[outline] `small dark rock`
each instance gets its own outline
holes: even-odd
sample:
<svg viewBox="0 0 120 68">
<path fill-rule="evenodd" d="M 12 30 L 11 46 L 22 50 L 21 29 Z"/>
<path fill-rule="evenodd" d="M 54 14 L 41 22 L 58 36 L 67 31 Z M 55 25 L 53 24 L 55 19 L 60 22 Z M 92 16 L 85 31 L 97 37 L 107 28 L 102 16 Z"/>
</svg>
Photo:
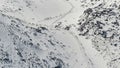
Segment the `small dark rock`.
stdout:
<svg viewBox="0 0 120 68">
<path fill-rule="evenodd" d="M 36 29 L 36 32 L 41 33 L 41 30 L 40 29 Z"/>
</svg>

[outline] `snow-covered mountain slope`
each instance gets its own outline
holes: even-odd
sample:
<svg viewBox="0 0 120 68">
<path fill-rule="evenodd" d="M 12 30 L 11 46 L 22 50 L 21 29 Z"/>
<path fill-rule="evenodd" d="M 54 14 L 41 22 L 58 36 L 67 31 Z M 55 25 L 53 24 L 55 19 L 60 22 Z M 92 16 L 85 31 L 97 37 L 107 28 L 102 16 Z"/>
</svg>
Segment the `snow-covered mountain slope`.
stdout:
<svg viewBox="0 0 120 68">
<path fill-rule="evenodd" d="M 114 3 L 108 5 L 108 4 L 104 6 L 98 6 L 94 8 L 87 9 L 85 13 L 86 17 L 85 15 L 86 19 L 84 17 L 84 21 L 80 21 L 79 24 L 80 25 L 78 29 L 79 32 L 80 30 L 80 34 L 78 35 L 88 36 L 86 37 L 91 37 L 92 39 L 93 44 L 95 47 L 97 51 L 99 51 L 104 57 L 106 61 L 107 59 L 108 68 L 118 68 L 120 67 L 119 64 L 120 51 L 119 50 L 119 40 L 120 42 L 119 34 L 120 30 L 119 32 L 120 16 L 119 18 L 120 14 L 120 9 L 119 2 L 114 2 L 116 3 L 112 2 Z M 81 20 L 83 20 L 82 18 Z"/>
<path fill-rule="evenodd" d="M 67 32 L 63 30 L 53 30 L 46 28 L 48 27 L 42 26 L 41 26 L 38 28 L 31 27 L 26 25 L 26 22 L 23 21 L 17 18 L 13 18 L 13 17 L 2 14 L 0 14 L 0 29 L 1 27 L 0 34 L 0 55 L 0 67 L 3 68 L 78 68 L 81 63 L 81 67 L 87 67 L 92 68 L 91 61 L 90 63 L 89 59 L 84 52 L 84 50 L 79 46 L 81 45 L 72 35 Z"/>
<path fill-rule="evenodd" d="M 115 1 L 111 0 L 113 1 L 108 1 L 102 2 L 98 4 L 96 5 L 98 6 L 93 6 L 85 7 L 87 8 L 82 10 L 85 11 L 81 13 L 79 19 L 78 16 L 76 15 L 77 17 L 71 17 L 71 19 L 73 18 L 74 20 L 71 20 L 74 22 L 70 22 L 69 19 L 65 17 L 66 19 L 59 20 L 59 22 L 57 23 L 55 23 L 54 27 L 58 29 L 60 28 L 68 31 L 72 32 L 74 36 L 77 36 L 80 41 L 78 42 L 82 41 L 83 46 L 85 49 L 85 51 L 89 57 L 92 61 L 95 66 L 94 67 L 97 68 L 96 65 L 104 66 L 106 67 L 99 67 L 102 68 L 119 68 L 119 56 L 120 58 L 119 49 L 119 17 L 119 10 L 120 12 L 119 0 L 117 1 Z M 95 61 L 98 60 L 96 55 L 99 54 L 103 57 L 99 57 L 102 61 Z M 97 51 L 97 52 L 94 50 L 95 48 Z M 104 62 L 102 63 L 100 65 L 100 63 L 100 62 Z M 95 63 L 98 62 L 99 64 L 97 64 Z M 93 53 L 91 52 L 89 51 L 93 51 Z M 79 21 L 78 22 L 78 23 L 75 22 Z M 104 64 L 106 65 L 101 65 Z M 75 13 L 77 14 L 79 13 Z M 67 22 L 68 20 L 69 22 Z M 97 54 L 95 54 L 96 52 Z M 95 59 L 92 59 L 93 58 Z"/>
<path fill-rule="evenodd" d="M 56 0 L 58 1 L 54 0 L 0 0 L 1 4 L 0 3 L 0 8 L 1 12 L 7 15 L 16 17 L 17 18 L 24 20 L 31 24 L 39 25 L 41 23 L 47 25 L 49 25 L 56 20 L 65 14 L 69 12 L 70 9 L 72 9 L 71 5 L 67 2 L 63 0 Z"/>
<path fill-rule="evenodd" d="M 119 68 L 120 59 L 119 46 L 119 35 L 120 9 L 119 0 L 0 0 L 0 68 Z"/>
</svg>

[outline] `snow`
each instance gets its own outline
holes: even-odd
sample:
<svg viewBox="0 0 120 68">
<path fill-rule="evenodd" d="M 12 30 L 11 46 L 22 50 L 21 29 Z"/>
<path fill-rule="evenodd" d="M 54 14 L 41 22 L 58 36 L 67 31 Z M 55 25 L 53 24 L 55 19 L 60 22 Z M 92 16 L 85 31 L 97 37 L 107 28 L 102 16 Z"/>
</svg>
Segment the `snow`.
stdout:
<svg viewBox="0 0 120 68">
<path fill-rule="evenodd" d="M 112 23 L 113 22 L 117 20 L 119 25 L 119 0 L 0 0 L 0 68 L 119 68 L 119 51 L 120 53 L 119 46 L 119 26 L 118 26 Z M 101 13 L 105 11 L 103 15 L 102 13 L 100 18 L 99 16 L 94 17 L 94 16 L 96 12 L 101 12 Z M 109 38 L 114 34 L 115 34 L 114 38 L 113 39 Z M 102 22 L 102 24 L 100 23 L 96 26 L 97 21 Z M 110 11 L 112 13 L 108 13 L 110 8 L 114 9 Z M 107 23 L 105 20 L 107 17 L 109 20 Z M 117 15 L 112 15 L 112 14 L 116 14 Z M 104 29 L 100 29 L 100 27 L 102 28 Z M 92 11 L 87 11 L 90 10 Z"/>
</svg>

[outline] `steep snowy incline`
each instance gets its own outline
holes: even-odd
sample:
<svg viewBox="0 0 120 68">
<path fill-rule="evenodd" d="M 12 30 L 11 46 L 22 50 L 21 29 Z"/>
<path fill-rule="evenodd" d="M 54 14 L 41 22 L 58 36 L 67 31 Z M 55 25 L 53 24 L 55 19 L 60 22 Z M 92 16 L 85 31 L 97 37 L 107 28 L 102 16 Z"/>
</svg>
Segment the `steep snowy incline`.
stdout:
<svg viewBox="0 0 120 68">
<path fill-rule="evenodd" d="M 120 40 L 120 30 L 119 26 L 120 22 L 120 1 L 118 0 L 0 0 L 0 68 L 120 68 L 120 48 L 119 44 Z"/>
<path fill-rule="evenodd" d="M 85 55 L 83 50 L 78 46 L 82 44 L 79 44 L 78 42 L 72 35 L 68 33 L 63 30 L 51 30 L 44 26 L 42 26 L 38 28 L 34 28 L 26 25 L 26 22 L 23 21 L 17 18 L 16 18 L 2 14 L 0 14 L 0 29 L 1 27 L 0 34 L 0 67 L 3 68 L 76 68 L 80 67 L 82 68 L 84 67 L 89 68 L 93 68 L 93 66 L 88 62 L 91 62 L 87 59 L 90 59 Z M 79 66 L 80 65 L 82 66 Z"/>
<path fill-rule="evenodd" d="M 82 12 L 73 12 L 60 20 L 59 21 L 55 23 L 53 27 L 55 27 L 57 29 L 63 29 L 69 31 L 73 34 L 73 36 L 77 37 L 79 42 L 81 42 L 83 44 L 82 46 L 86 53 L 89 59 L 91 59 L 92 63 L 96 66 L 93 67 L 100 68 L 118 68 L 120 67 L 119 64 L 120 61 L 119 60 L 120 55 L 119 52 L 120 52 L 119 49 L 119 25 L 120 21 L 119 16 L 120 7 L 119 0 L 108 0 L 110 1 L 105 0 L 105 2 L 100 1 L 100 3 L 94 6 L 91 6 L 87 7 L 87 5 L 85 10 L 83 7 L 83 10 L 77 9 L 77 10 Z M 85 0 L 87 1 L 85 3 L 89 1 Z M 79 2 L 78 0 L 77 4 Z M 75 14 L 76 14 L 75 17 L 74 14 Z M 78 13 L 80 15 L 77 15 Z M 68 0 L 70 1 L 72 0 Z M 72 15 L 73 14 L 73 17 Z M 101 62 L 103 63 L 100 63 Z"/>
</svg>

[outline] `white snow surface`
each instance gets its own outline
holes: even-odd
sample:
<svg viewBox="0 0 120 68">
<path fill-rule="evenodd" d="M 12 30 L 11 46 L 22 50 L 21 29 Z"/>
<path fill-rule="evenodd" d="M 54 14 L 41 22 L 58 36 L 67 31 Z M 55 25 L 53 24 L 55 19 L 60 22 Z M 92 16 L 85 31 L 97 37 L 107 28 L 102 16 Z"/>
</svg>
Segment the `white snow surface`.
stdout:
<svg viewBox="0 0 120 68">
<path fill-rule="evenodd" d="M 117 26 L 120 22 L 119 18 L 120 16 L 119 14 L 120 8 L 119 0 L 0 0 L 0 68 L 120 68 L 120 53 L 119 46 L 120 46 L 118 38 L 119 38 L 119 26 Z M 105 25 L 96 26 L 96 21 L 100 21 L 100 22 Z M 116 35 L 115 36 L 114 38 L 107 38 L 112 35 Z M 100 17 L 98 16 L 97 18 L 97 14 L 99 14 L 99 12 L 102 13 Z M 95 32 L 99 27 L 104 28 Z M 107 29 L 110 32 L 106 35 L 103 33 L 107 33 Z M 108 21 L 103 21 L 108 17 Z M 116 14 L 117 15 L 112 15 L 112 14 Z M 110 12 L 107 10 L 111 10 Z M 93 14 L 95 14 L 96 11 L 96 15 Z"/>
</svg>

